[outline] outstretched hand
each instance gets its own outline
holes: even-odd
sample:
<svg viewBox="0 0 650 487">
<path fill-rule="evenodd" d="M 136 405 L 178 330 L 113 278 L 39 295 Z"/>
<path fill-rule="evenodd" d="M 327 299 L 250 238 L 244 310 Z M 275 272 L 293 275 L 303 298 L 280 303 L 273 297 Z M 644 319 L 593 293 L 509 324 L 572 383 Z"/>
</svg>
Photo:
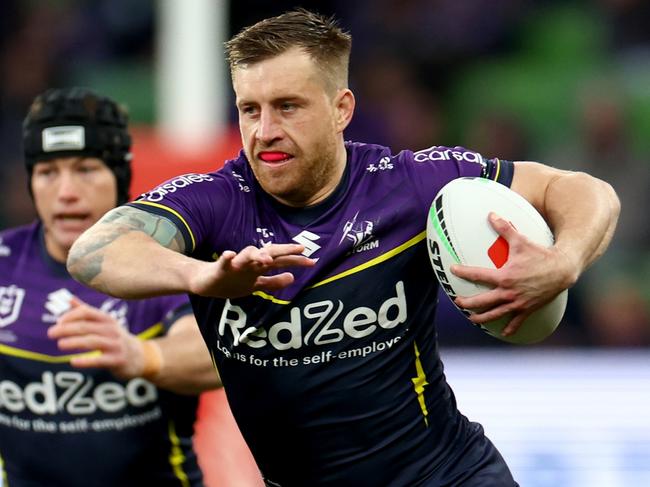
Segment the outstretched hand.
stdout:
<svg viewBox="0 0 650 487">
<path fill-rule="evenodd" d="M 260 248 L 249 246 L 237 253 L 229 250 L 222 253 L 216 262 L 202 266 L 197 274 L 193 278 L 191 286 L 191 292 L 198 295 L 228 298 L 243 297 L 259 290 L 270 291 L 281 289 L 290 285 L 294 280 L 293 274 L 287 271 L 269 275 L 268 273 L 290 267 L 312 267 L 316 261 L 301 255 L 304 250 L 304 246 L 297 244 L 271 244 Z"/>
<path fill-rule="evenodd" d="M 501 268 L 497 269 L 459 265 L 452 266 L 451 271 L 457 276 L 470 281 L 486 285 L 493 289 L 470 297 L 459 297 L 454 301 L 459 307 L 476 311 L 468 318 L 474 323 L 483 324 L 503 317 L 511 312 L 511 319 L 502 331 L 502 336 L 511 336 L 517 331 L 527 317 L 573 284 L 577 273 L 576 264 L 571 262 L 565 253 L 555 247 L 547 248 L 532 242 L 519 232 L 507 221 L 493 213 L 489 214 L 489 222 L 496 232 L 507 241 L 509 248 L 508 260 Z"/>
<path fill-rule="evenodd" d="M 142 348 L 142 341 L 132 334 L 118 323 L 112 316 L 73 297 L 71 301 L 71 309 L 62 315 L 54 325 L 48 329 L 48 337 L 57 340 L 57 344 L 60 349 L 66 351 L 85 351 L 97 353 L 80 354 L 71 358 L 70 362 L 73 367 L 84 368 L 104 368 L 109 370 L 118 377 L 125 379 L 140 376 L 144 368 L 144 358 Z"/>
</svg>

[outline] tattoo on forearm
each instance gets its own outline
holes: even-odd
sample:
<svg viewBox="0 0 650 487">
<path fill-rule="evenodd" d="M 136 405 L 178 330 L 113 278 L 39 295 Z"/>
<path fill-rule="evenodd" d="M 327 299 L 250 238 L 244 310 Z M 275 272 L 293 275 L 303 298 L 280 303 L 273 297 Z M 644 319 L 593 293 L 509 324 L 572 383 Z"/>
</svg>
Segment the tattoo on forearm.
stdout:
<svg viewBox="0 0 650 487">
<path fill-rule="evenodd" d="M 108 225 L 100 229 L 93 239 L 89 239 L 82 235 L 71 250 L 69 257 L 69 265 L 75 269 L 77 279 L 88 284 L 94 278 L 101 273 L 104 256 L 101 250 L 121 235 L 128 233 L 130 229 L 123 227 Z"/>
<path fill-rule="evenodd" d="M 140 231 L 152 237 L 162 245 L 166 247 L 180 252 L 184 251 L 184 241 L 182 236 L 175 225 L 166 218 L 130 207 L 121 207 L 108 213 L 101 221 L 103 223 L 109 223 L 122 225 L 128 231 Z M 119 236 L 115 234 L 115 239 Z"/>
<path fill-rule="evenodd" d="M 185 250 L 184 239 L 173 223 L 163 217 L 145 212 L 131 207 L 118 207 L 105 215 L 97 224 L 91 237 L 80 236 L 69 256 L 69 265 L 75 268 L 77 278 L 83 282 L 88 283 L 101 273 L 104 259 L 103 249 L 121 236 L 131 232 L 138 231 L 148 235 L 167 248 L 180 252 Z"/>
<path fill-rule="evenodd" d="M 85 266 L 81 268 L 77 277 L 82 282 L 86 283 L 90 283 L 96 276 L 100 274 L 102 269 L 102 265 L 104 258 L 102 254 L 97 254 L 88 258 Z"/>
</svg>

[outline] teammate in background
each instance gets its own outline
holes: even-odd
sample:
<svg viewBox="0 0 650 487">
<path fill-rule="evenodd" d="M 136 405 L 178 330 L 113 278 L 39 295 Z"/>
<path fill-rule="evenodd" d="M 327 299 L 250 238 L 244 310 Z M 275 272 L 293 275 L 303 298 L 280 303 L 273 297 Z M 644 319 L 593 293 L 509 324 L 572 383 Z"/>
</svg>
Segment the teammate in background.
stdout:
<svg viewBox="0 0 650 487">
<path fill-rule="evenodd" d="M 40 219 L 36 223 L 0 232 L 0 452 L 6 486 L 202 486 L 202 475 L 191 443 L 199 391 L 218 387 L 220 383 L 186 297 L 170 296 L 135 301 L 116 299 L 77 283 L 64 267 L 72 243 L 107 211 L 127 201 L 131 174 L 131 139 L 127 129 L 127 113 L 112 100 L 84 88 L 52 89 L 36 97 L 24 121 L 24 150 L 30 190 Z"/>
<path fill-rule="evenodd" d="M 499 271 L 457 266 L 456 275 L 495 286 L 493 290 L 474 297 L 457 299 L 462 307 L 484 309 L 471 317 L 478 324 L 514 312 L 505 333 L 515 333 L 525 317 L 575 282 L 583 270 L 606 250 L 618 216 L 618 199 L 609 185 L 586 174 L 561 171 L 536 163 L 487 160 L 469 149 L 437 147 L 394 154 L 384 146 L 344 141 L 343 133 L 352 116 L 356 102 L 347 80 L 351 38 L 331 20 L 301 9 L 261 21 L 239 33 L 226 44 L 244 149 L 239 156 L 214 173 L 184 175 L 143 194 L 137 201 L 109 212 L 74 244 L 67 265 L 77 279 L 112 295 L 132 298 L 179 292 L 190 293 L 194 311 L 222 378 L 234 416 L 269 486 L 516 486 L 505 461 L 477 424 L 468 420 L 458 411 L 438 354 L 434 324 L 437 284 L 424 246 L 428 207 L 440 188 L 455 177 L 468 176 L 492 178 L 522 194 L 548 219 L 557 239 L 552 249 L 535 246 L 499 217 L 491 214 L 490 224 L 510 243 L 510 260 Z"/>
</svg>

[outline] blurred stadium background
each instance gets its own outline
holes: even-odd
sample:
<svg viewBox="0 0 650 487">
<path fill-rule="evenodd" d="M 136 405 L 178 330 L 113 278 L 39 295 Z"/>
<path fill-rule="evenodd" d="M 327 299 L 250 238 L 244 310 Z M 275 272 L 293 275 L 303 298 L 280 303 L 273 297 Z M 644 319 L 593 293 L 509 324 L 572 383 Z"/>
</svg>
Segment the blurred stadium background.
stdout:
<svg viewBox="0 0 650 487">
<path fill-rule="evenodd" d="M 646 0 L 359 0 L 302 1 L 140 0 L 3 0 L 0 4 L 0 229 L 34 219 L 21 157 L 21 121 L 33 96 L 49 87 L 75 85 L 90 86 L 123 102 L 130 111 L 135 136 L 133 196 L 177 173 L 214 170 L 240 149 L 232 94 L 220 44 L 247 24 L 299 5 L 337 16 L 354 37 L 351 83 L 357 97 L 357 114 L 345 137 L 390 145 L 395 151 L 405 148 L 419 149 L 434 145 L 462 145 L 502 159 L 535 160 L 566 169 L 583 169 L 614 184 L 624 205 L 617 234 L 606 257 L 593 266 L 569 295 L 569 307 L 560 329 L 545 343 L 524 349 L 505 345 L 467 325 L 442 296 L 439 330 L 443 359 L 462 412 L 481 422 L 510 463 L 522 487 L 650 486 L 650 217 L 650 3 Z M 198 438 L 209 485 L 259 486 L 251 460 L 239 442 L 221 392 L 204 397 Z"/>
</svg>

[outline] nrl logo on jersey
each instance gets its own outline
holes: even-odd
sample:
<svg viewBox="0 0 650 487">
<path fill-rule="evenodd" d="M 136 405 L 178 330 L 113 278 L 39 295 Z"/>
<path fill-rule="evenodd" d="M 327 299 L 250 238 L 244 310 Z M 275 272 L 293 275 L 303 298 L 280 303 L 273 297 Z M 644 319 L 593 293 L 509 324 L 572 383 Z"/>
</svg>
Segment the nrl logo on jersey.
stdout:
<svg viewBox="0 0 650 487">
<path fill-rule="evenodd" d="M 346 240 L 352 243 L 352 248 L 348 253 L 348 255 L 354 254 L 378 248 L 379 246 L 379 240 L 374 236 L 373 232 L 375 227 L 375 223 L 368 220 L 357 222 L 359 212 L 357 212 L 352 219 L 346 222 L 343 228 L 343 234 L 339 242 L 339 246 Z"/>
<path fill-rule="evenodd" d="M 8 326 L 16 321 L 20 313 L 21 307 L 23 303 L 25 294 L 25 290 L 14 285 L 8 286 L 0 286 L 0 327 Z"/>
</svg>

